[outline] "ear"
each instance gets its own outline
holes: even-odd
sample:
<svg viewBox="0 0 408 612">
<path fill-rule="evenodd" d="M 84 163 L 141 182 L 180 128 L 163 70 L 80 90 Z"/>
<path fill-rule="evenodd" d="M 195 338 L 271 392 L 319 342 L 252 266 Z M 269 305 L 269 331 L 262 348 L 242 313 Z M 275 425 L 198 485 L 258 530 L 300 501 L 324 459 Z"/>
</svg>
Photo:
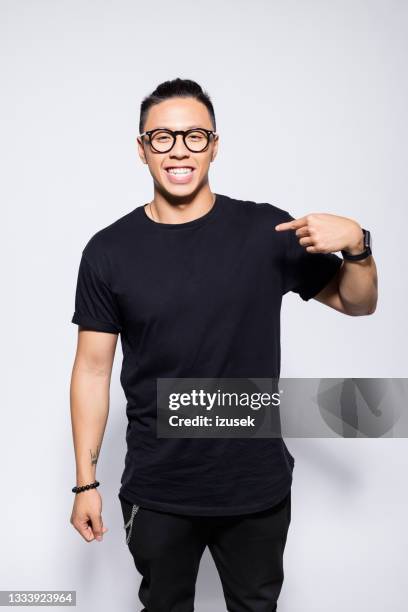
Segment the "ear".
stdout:
<svg viewBox="0 0 408 612">
<path fill-rule="evenodd" d="M 218 148 L 219 136 L 217 133 L 213 140 L 213 150 L 211 160 L 211 162 L 213 162 L 218 152 Z"/>
<path fill-rule="evenodd" d="M 136 142 L 137 140 L 138 150 L 139 156 L 141 160 L 144 164 L 147 164 L 147 160 L 146 158 L 144 146 L 141 138 L 139 137 L 137 137 Z"/>
</svg>

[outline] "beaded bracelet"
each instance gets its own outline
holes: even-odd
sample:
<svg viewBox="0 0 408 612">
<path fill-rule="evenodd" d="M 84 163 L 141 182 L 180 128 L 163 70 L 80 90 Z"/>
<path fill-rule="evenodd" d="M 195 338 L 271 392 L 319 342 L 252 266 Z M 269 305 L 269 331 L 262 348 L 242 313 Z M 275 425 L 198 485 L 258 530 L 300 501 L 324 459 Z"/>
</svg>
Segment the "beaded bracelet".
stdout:
<svg viewBox="0 0 408 612">
<path fill-rule="evenodd" d="M 101 484 L 97 481 L 93 482 L 93 483 L 81 486 L 76 486 L 72 488 L 72 492 L 76 493 L 76 494 L 90 489 L 95 488 Z"/>
</svg>

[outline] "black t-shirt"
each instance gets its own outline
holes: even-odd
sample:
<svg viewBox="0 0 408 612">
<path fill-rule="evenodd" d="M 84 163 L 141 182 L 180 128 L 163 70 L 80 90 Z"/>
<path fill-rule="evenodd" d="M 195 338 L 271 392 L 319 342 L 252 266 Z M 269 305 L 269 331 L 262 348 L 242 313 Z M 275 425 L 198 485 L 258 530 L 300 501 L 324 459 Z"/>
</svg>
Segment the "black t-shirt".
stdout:
<svg viewBox="0 0 408 612">
<path fill-rule="evenodd" d="M 120 334 L 123 356 L 120 380 L 127 400 L 127 453 L 118 497 L 151 509 L 194 515 L 234 515 L 259 511 L 274 505 L 286 496 L 291 487 L 294 461 L 282 438 L 158 438 L 156 431 L 156 378 L 223 378 L 280 378 L 280 314 L 282 295 L 293 290 L 305 301 L 313 297 L 329 282 L 344 260 L 334 254 L 308 253 L 299 243 L 294 231 L 277 232 L 274 225 L 294 219 L 289 213 L 271 204 L 240 200 L 216 193 L 215 203 L 209 212 L 194 220 L 178 224 L 157 223 L 149 218 L 143 206 L 139 206 L 94 234 L 83 249 L 76 289 L 74 323 L 93 330 Z"/>
</svg>

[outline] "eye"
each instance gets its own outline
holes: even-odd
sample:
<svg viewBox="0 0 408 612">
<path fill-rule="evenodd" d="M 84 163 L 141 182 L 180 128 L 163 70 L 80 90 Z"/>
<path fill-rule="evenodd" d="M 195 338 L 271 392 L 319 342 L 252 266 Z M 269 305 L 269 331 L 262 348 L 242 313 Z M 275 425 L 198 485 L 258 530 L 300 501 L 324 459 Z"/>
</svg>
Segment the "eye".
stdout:
<svg viewBox="0 0 408 612">
<path fill-rule="evenodd" d="M 155 143 L 164 143 L 168 142 L 171 138 L 171 136 L 166 132 L 160 131 L 162 132 L 157 132 L 153 134 L 152 135 L 152 141 Z"/>
<path fill-rule="evenodd" d="M 206 138 L 206 134 L 202 133 L 204 132 L 196 131 L 195 131 L 188 134 L 188 137 L 190 140 L 199 141 Z"/>
</svg>

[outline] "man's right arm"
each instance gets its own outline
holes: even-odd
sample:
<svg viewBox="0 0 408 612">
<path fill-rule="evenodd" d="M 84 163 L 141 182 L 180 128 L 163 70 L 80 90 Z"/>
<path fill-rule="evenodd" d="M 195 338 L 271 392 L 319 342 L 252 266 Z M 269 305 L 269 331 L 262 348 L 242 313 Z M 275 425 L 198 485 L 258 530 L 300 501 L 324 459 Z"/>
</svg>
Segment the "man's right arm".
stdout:
<svg viewBox="0 0 408 612">
<path fill-rule="evenodd" d="M 96 469 L 109 411 L 109 396 L 112 367 L 118 338 L 117 334 L 89 330 L 79 326 L 77 349 L 71 377 L 70 394 L 71 417 L 76 466 L 76 485 L 80 486 L 91 483 L 96 479 Z M 100 495 L 96 488 L 76 494 L 71 519 L 73 525 L 86 540 L 100 539 L 106 530 L 103 526 L 101 513 L 102 503 Z"/>
</svg>

